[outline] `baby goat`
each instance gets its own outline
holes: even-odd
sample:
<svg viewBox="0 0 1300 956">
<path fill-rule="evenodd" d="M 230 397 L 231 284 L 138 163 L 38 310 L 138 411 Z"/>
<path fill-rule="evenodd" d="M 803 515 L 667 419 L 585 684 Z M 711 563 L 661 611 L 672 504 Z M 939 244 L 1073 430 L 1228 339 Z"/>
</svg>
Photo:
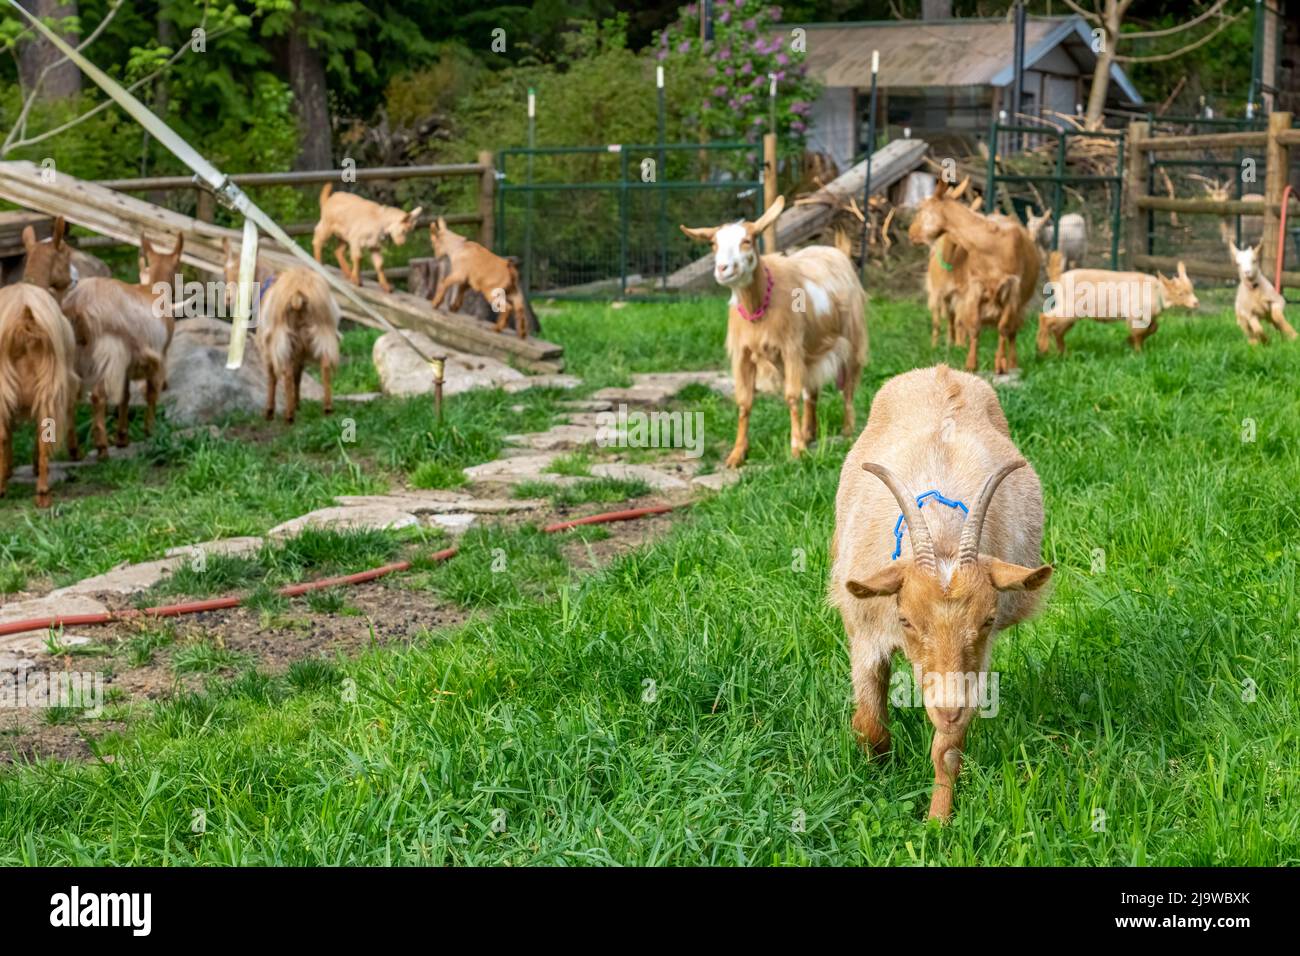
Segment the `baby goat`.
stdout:
<svg viewBox="0 0 1300 956">
<path fill-rule="evenodd" d="M 255 273 L 259 288 L 257 317 L 258 343 L 267 379 L 266 421 L 273 420 L 275 412 L 277 380 L 283 384 L 285 395 L 285 423 L 293 424 L 298 407 L 300 383 L 306 361 L 313 360 L 319 364 L 324 391 L 323 414 L 332 414 L 332 373 L 340 362 L 339 335 L 340 311 L 325 279 L 309 268 L 293 267 L 275 275 L 258 262 Z M 233 297 L 239 280 L 239 251 L 227 241 L 222 244 L 225 251 L 224 272 L 228 297 Z"/>
<path fill-rule="evenodd" d="M 900 650 L 907 656 L 935 732 L 931 752 L 935 776 L 929 816 L 949 818 L 967 730 L 980 702 L 997 633 L 1031 616 L 1053 568 L 1039 563 L 1044 514 L 1039 478 L 1019 455 L 993 389 L 980 378 L 941 366 L 895 375 L 876 392 L 866 427 L 843 464 L 837 496 L 829 599 L 840 611 L 848 637 L 856 710 L 851 723 L 862 747 L 883 755 L 890 747 L 887 710 L 893 653 Z"/>
<path fill-rule="evenodd" d="M 1234 306 L 1237 322 L 1251 345 L 1267 343 L 1268 338 L 1259 320 L 1267 319 L 1289 340 L 1294 340 L 1298 334 L 1285 318 L 1285 300 L 1258 268 L 1259 246 L 1238 249 L 1230 240 L 1227 244 L 1233 258 L 1240 278 Z"/>
<path fill-rule="evenodd" d="M 435 309 L 441 306 L 450 287 L 457 288 L 449 308 L 454 312 L 460 309 L 466 284 L 484 297 L 498 316 L 495 329 L 499 333 L 505 330 L 508 320 L 513 314 L 518 338 L 527 338 L 529 321 L 518 272 L 513 262 L 496 255 L 478 243 L 467 239 L 450 230 L 444 218 L 440 217 L 429 227 L 434 256 L 447 256 L 448 268 L 439 281 L 432 298 L 432 305 Z"/>
<path fill-rule="evenodd" d="M 1087 318 L 1102 322 L 1124 321 L 1129 329 L 1129 340 L 1134 350 L 1140 352 L 1144 341 L 1157 330 L 1157 316 L 1168 307 L 1198 308 L 1199 303 L 1183 263 L 1179 261 L 1177 277 L 1171 279 L 1158 272 L 1155 277 L 1136 272 L 1117 272 L 1095 269 L 1078 269 L 1062 272 L 1062 254 L 1057 251 L 1050 253 L 1048 263 L 1049 281 L 1037 332 L 1037 346 L 1040 356 L 1049 350 L 1049 336 L 1055 340 L 1059 355 L 1065 352 L 1064 336 L 1080 318 Z"/>
<path fill-rule="evenodd" d="M 4 497 L 13 468 L 12 438 L 17 419 L 29 415 L 35 424 L 34 463 L 37 508 L 50 507 L 49 459 L 58 442 L 70 436 L 70 447 L 76 442 L 72 416 L 80 383 L 75 372 L 76 346 L 73 330 L 49 289 L 52 277 L 69 276 L 70 251 L 63 239 L 64 223 L 61 217 L 55 223 L 53 239 L 40 244 L 30 226 L 22 234 L 27 253 L 23 281 L 0 289 L 0 497 Z"/>
<path fill-rule="evenodd" d="M 1069 213 L 1061 217 L 1061 231 L 1056 251 L 1062 252 L 1066 268 L 1075 269 L 1079 267 L 1086 255 L 1087 245 L 1087 223 L 1081 214 Z M 1040 216 L 1029 215 L 1026 227 L 1029 233 L 1045 254 L 1050 250 L 1055 229 L 1050 212 L 1045 212 Z"/>
<path fill-rule="evenodd" d="M 322 261 L 322 248 L 331 237 L 339 237 L 335 253 L 341 269 L 357 287 L 361 285 L 360 268 L 361 253 L 365 249 L 371 250 L 371 259 L 377 274 L 379 284 L 384 292 L 391 292 L 392 288 L 383 271 L 383 256 L 381 245 L 386 238 L 399 246 L 404 245 L 410 231 L 415 227 L 423 207 L 406 212 L 345 192 L 333 193 L 333 185 L 327 182 L 320 193 L 320 217 L 313 234 L 313 254 L 318 263 Z M 353 262 L 349 265 L 345 257 L 345 244 Z"/>
<path fill-rule="evenodd" d="M 731 359 L 739 417 L 736 441 L 725 463 L 730 468 L 740 467 L 748 452 L 748 424 L 756 386 L 765 391 L 783 390 L 790 415 L 792 457 L 798 457 L 817 436 L 816 404 L 821 388 L 834 380 L 843 393 L 843 434 L 852 435 L 854 428 L 853 396 L 863 367 L 870 358 L 865 310 L 866 298 L 850 259 L 835 247 L 812 246 L 787 255 L 767 254 L 760 258 L 755 247 L 758 236 L 780 216 L 785 200 L 781 196 L 756 222 L 742 221 L 714 227 L 680 227 L 688 237 L 713 244 L 716 280 L 731 291 L 726 348 Z"/>
<path fill-rule="evenodd" d="M 108 277 L 90 277 L 79 282 L 63 300 L 63 309 L 75 331 L 78 345 L 77 364 L 83 385 L 89 389 L 94 416 L 93 439 L 101 458 L 107 455 L 106 407 L 110 401 L 117 401 L 116 446 L 122 448 L 128 444 L 130 381 L 142 379 L 146 382 L 146 435 L 152 431 L 159 396 L 166 384 L 166 355 L 174 330 L 172 294 L 183 246 L 183 234 L 177 234 L 173 250 L 163 253 L 144 236 L 140 243 L 148 264 L 141 284 L 133 285 Z"/>
</svg>

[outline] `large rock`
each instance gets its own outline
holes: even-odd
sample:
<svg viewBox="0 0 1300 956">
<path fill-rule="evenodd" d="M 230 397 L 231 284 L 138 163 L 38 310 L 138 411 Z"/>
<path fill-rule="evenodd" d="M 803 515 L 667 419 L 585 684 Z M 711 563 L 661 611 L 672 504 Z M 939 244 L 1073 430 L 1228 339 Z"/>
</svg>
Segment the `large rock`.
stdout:
<svg viewBox="0 0 1300 956">
<path fill-rule="evenodd" d="M 221 420 L 236 412 L 258 412 L 264 408 L 267 384 L 255 329 L 247 337 L 243 363 L 239 369 L 229 370 L 226 365 L 231 329 L 229 323 L 210 317 L 178 320 L 167 357 L 167 389 L 163 394 L 162 403 L 171 422 L 183 425 L 204 424 Z M 303 374 L 299 397 L 307 402 L 323 400 L 323 387 L 310 374 Z M 139 382 L 133 385 L 133 403 L 143 403 L 143 391 Z M 285 390 L 277 388 L 277 410 L 283 414 Z"/>
<path fill-rule="evenodd" d="M 527 379 L 524 374 L 496 359 L 457 352 L 435 342 L 421 332 L 386 332 L 377 339 L 373 347 L 372 358 L 385 394 L 405 396 L 427 394 L 433 391 L 432 368 L 405 342 L 407 337 L 428 356 L 446 355 L 443 394 L 448 397 L 477 388 L 495 388 Z"/>
</svg>

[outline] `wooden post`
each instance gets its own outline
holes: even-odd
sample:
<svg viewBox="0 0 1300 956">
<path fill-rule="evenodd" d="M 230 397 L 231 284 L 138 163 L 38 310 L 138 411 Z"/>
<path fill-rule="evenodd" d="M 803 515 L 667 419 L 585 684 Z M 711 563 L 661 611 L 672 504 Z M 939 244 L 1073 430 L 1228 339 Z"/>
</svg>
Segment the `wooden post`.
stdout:
<svg viewBox="0 0 1300 956">
<path fill-rule="evenodd" d="M 479 223 L 479 243 L 489 250 L 493 250 L 495 225 L 495 199 L 496 183 L 494 158 L 492 151 L 480 151 L 478 155 L 478 162 L 483 168 L 480 178 L 478 203 Z"/>
<path fill-rule="evenodd" d="M 764 161 L 763 166 L 764 198 L 764 211 L 770 208 L 778 197 L 777 174 L 777 138 L 775 133 L 766 133 L 763 140 Z M 769 254 L 777 252 L 777 230 L 775 220 L 763 233 L 764 252 Z"/>
<path fill-rule="evenodd" d="M 1149 137 L 1150 124 L 1146 121 L 1131 121 L 1128 128 L 1127 155 L 1127 168 L 1125 172 L 1125 217 L 1127 221 L 1126 242 L 1126 259 L 1130 269 L 1134 268 L 1134 257 L 1147 254 L 1146 239 L 1146 212 L 1139 207 L 1139 200 L 1146 195 L 1147 183 L 1146 153 L 1140 148 L 1141 141 Z"/>
<path fill-rule="evenodd" d="M 1273 263 L 1276 258 L 1278 247 L 1277 243 L 1282 197 L 1288 181 L 1289 167 L 1289 148 L 1279 140 L 1279 133 L 1291 129 L 1292 114 L 1288 112 L 1275 112 L 1269 115 L 1265 179 L 1264 226 L 1259 262 L 1262 268 Z"/>
<path fill-rule="evenodd" d="M 196 218 L 201 221 L 209 223 L 213 221 L 215 212 L 215 198 L 213 193 L 207 189 L 199 189 L 197 195 L 197 205 Z"/>
</svg>

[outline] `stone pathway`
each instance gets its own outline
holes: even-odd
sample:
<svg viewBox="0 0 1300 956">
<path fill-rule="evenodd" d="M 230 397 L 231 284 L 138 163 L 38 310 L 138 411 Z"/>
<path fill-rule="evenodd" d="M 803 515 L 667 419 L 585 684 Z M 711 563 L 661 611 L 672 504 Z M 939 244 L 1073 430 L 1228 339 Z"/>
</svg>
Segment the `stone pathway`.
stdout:
<svg viewBox="0 0 1300 956">
<path fill-rule="evenodd" d="M 718 490 L 739 480 L 735 471 L 698 475 L 699 461 L 683 457 L 661 458 L 652 464 L 605 460 L 590 465 L 589 476 L 562 475 L 548 470 L 567 452 L 598 447 L 602 413 L 613 411 L 617 404 L 659 405 L 670 401 L 682 388 L 697 383 L 729 395 L 730 379 L 716 372 L 638 373 L 629 388 L 604 388 L 589 398 L 560 402 L 569 420 L 540 432 L 507 436 L 501 458 L 463 469 L 468 480 L 487 494 L 447 490 L 395 490 L 387 494 L 337 496 L 334 504 L 285 521 L 260 536 L 235 537 L 172 547 L 160 559 L 124 565 L 42 595 L 0 606 L 0 623 L 58 615 L 103 613 L 109 609 L 103 598 L 121 598 L 147 591 L 196 555 L 245 555 L 258 551 L 267 541 L 290 537 L 307 527 L 345 529 L 397 529 L 427 524 L 460 536 L 485 515 L 529 512 L 547 506 L 546 500 L 512 498 L 492 490 L 535 481 L 563 488 L 599 478 L 644 481 L 655 493 L 688 493 L 691 489 Z M 581 385 L 581 379 L 566 375 L 530 376 L 478 356 L 458 356 L 447 364 L 449 384 L 454 366 L 460 384 L 447 395 L 473 387 L 501 387 L 512 393 L 535 387 L 572 389 Z M 408 368 L 402 363 L 414 353 L 391 343 L 381 350 L 382 335 L 375 345 L 376 366 L 385 355 L 381 373 L 386 393 L 415 394 L 429 378 L 428 367 Z M 34 666 L 31 656 L 47 651 L 48 635 L 43 630 L 0 638 L 0 672 Z M 66 633 L 60 638 L 63 646 L 85 643 L 91 639 Z M 58 462 L 59 475 L 86 466 L 84 462 Z M 337 397 L 344 401 L 370 401 L 378 393 Z M 124 451 L 110 450 L 111 458 L 139 453 L 138 445 Z M 22 481 L 22 468 L 14 476 Z"/>
</svg>

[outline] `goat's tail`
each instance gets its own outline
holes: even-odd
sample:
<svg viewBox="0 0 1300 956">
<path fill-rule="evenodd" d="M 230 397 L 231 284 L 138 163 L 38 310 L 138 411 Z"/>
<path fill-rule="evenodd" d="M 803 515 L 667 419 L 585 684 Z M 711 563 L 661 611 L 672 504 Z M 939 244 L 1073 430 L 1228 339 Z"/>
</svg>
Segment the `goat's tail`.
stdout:
<svg viewBox="0 0 1300 956">
<path fill-rule="evenodd" d="M 53 297 L 34 286 L 14 286 L 20 290 L 0 311 L 0 412 L 9 415 L 20 403 L 20 394 L 25 396 L 35 418 L 53 420 L 56 436 L 62 437 L 76 387 L 75 364 L 75 342 L 72 329 Z M 21 357 L 34 365 L 35 373 L 29 380 L 19 381 L 15 359 Z"/>
<path fill-rule="evenodd" d="M 333 190 L 333 184 L 330 182 L 326 182 L 321 191 L 319 199 L 319 205 L 323 208 L 326 202 L 331 195 Z"/>
</svg>

